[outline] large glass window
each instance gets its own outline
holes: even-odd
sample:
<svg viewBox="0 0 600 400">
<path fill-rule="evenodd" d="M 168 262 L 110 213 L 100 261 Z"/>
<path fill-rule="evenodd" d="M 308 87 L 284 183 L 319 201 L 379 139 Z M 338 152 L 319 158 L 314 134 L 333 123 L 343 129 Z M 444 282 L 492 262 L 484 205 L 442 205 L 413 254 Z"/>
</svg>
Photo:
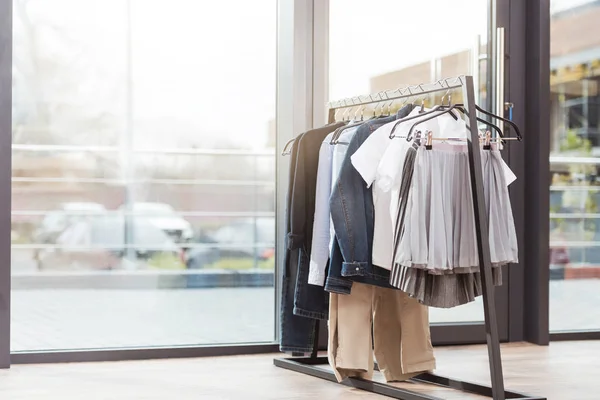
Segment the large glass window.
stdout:
<svg viewBox="0 0 600 400">
<path fill-rule="evenodd" d="M 12 351 L 209 344 L 272 341 L 274 337 L 275 157 L 276 1 L 250 1 L 205 2 L 190 0 L 14 0 L 12 259 Z"/>
<path fill-rule="evenodd" d="M 549 116 L 551 122 L 550 163 L 551 172 L 550 193 L 550 331 L 599 330 L 600 326 L 595 299 L 600 288 L 600 27 L 597 22 L 600 17 L 600 5 L 595 1 L 581 1 L 553 0 L 551 23 L 551 104 Z"/>
<path fill-rule="evenodd" d="M 329 100 L 333 100 L 394 89 L 461 75 L 474 75 L 479 85 L 478 102 L 484 105 L 486 97 L 486 64 L 488 17 L 488 1 L 466 0 L 457 1 L 431 0 L 420 2 L 403 2 L 391 0 L 381 0 L 366 2 L 362 0 L 330 0 Z M 430 321 L 440 323 L 483 321 L 482 299 L 478 298 L 476 302 L 452 309 L 445 310 L 431 308 Z M 463 95 L 457 91 L 453 95 L 453 102 L 459 102 Z M 365 55 L 358 57 L 352 55 L 361 50 Z M 398 110 L 399 102 L 391 107 L 391 111 Z M 438 34 L 446 30 L 453 33 L 449 35 Z M 343 116 L 351 117 L 356 108 Z M 364 110 L 364 115 L 369 117 L 371 110 Z M 426 19 L 411 17 L 425 15 Z M 457 21 L 469 21 L 469 23 L 454 23 Z"/>
</svg>

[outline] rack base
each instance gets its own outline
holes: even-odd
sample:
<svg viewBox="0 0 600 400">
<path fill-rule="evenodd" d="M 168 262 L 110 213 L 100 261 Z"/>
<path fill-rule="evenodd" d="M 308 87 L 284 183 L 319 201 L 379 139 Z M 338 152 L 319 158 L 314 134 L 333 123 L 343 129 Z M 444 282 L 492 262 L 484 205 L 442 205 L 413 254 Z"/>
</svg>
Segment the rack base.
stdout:
<svg viewBox="0 0 600 400">
<path fill-rule="evenodd" d="M 383 383 L 375 382 L 358 378 L 346 378 L 342 384 L 374 393 L 402 400 L 444 400 L 441 398 L 411 391 Z M 286 369 L 334 382 L 338 382 L 333 372 L 320 367 L 318 365 L 328 365 L 328 361 L 326 357 L 294 357 L 290 358 L 280 358 L 274 359 L 274 365 Z M 425 373 L 412 378 L 411 381 L 422 383 L 426 383 L 471 393 L 492 398 L 492 387 L 461 381 L 429 373 Z M 535 396 L 504 390 L 505 399 L 536 400 L 548 400 L 544 397 Z"/>
</svg>

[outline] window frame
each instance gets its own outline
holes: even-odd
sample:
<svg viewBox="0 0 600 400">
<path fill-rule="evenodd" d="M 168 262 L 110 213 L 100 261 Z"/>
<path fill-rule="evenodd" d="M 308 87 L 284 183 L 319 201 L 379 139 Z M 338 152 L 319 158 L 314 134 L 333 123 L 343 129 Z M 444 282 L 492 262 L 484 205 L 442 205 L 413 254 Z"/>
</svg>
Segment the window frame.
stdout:
<svg viewBox="0 0 600 400">
<path fill-rule="evenodd" d="M 8 368 L 11 362 L 10 349 L 11 275 L 11 188 L 12 128 L 12 0 L 0 0 L 0 221 L 5 221 L 0 227 L 0 368 Z"/>
</svg>

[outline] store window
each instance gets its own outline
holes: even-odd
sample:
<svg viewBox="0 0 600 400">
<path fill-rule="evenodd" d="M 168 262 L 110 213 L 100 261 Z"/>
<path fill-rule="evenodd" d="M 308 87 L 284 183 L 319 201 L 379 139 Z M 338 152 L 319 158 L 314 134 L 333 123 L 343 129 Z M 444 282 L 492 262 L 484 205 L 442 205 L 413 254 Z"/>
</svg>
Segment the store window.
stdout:
<svg viewBox="0 0 600 400">
<path fill-rule="evenodd" d="M 488 2 L 479 0 L 464 0 L 458 1 L 430 0 L 422 2 L 402 2 L 391 0 L 380 0 L 367 2 L 360 0 L 330 0 L 329 77 L 329 99 L 333 100 L 384 91 L 461 75 L 475 75 L 479 90 L 476 94 L 478 104 L 485 104 L 486 100 L 487 40 L 488 20 Z M 447 323 L 483 321 L 482 297 L 475 302 L 451 309 L 430 308 L 430 322 L 435 323 Z M 370 56 L 358 57 L 348 57 L 360 48 Z M 453 92 L 453 102 L 461 102 L 461 92 Z M 445 27 L 453 34 L 446 36 L 430 33 L 444 31 Z M 401 101 L 391 105 L 390 112 L 398 110 Z M 470 20 L 470 24 L 456 24 L 448 21 Z M 345 112 L 344 117 L 351 117 L 359 108 Z M 410 17 L 415 15 L 427 15 L 427 21 Z M 364 29 L 376 28 L 376 33 L 365 34 Z M 361 112 L 367 117 L 373 110 L 368 109 Z M 436 94 L 438 102 L 444 92 Z M 426 99 L 430 105 L 434 99 Z"/>
<path fill-rule="evenodd" d="M 597 23 L 600 13 L 600 4 L 596 1 L 567 1 L 553 0 L 551 20 L 551 104 L 549 116 L 551 122 L 550 163 L 551 172 L 550 195 L 550 330 L 554 332 L 565 331 L 598 330 L 600 326 L 595 299 L 600 288 L 600 28 Z"/>
<path fill-rule="evenodd" d="M 12 243 L 12 351 L 22 351 L 265 342 L 274 340 L 275 152 L 276 36 L 276 1 L 201 2 L 190 0 L 14 0 Z"/>
</svg>

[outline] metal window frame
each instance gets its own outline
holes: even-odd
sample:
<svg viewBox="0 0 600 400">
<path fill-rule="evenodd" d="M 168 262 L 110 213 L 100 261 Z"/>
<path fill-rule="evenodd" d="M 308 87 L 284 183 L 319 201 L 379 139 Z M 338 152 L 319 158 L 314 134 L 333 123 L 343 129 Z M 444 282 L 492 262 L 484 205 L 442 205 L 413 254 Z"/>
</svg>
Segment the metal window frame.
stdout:
<svg viewBox="0 0 600 400">
<path fill-rule="evenodd" d="M 12 151 L 11 147 L 12 141 L 12 0 L 0 0 L 0 219 L 2 223 L 0 227 L 0 368 L 6 368 L 10 366 L 10 318 L 11 304 L 10 300 L 11 292 L 11 198 L 11 161 Z"/>
<path fill-rule="evenodd" d="M 510 192 L 520 251 L 520 266 L 510 269 L 508 277 L 509 297 L 509 341 L 525 341 L 546 346 L 550 341 L 549 324 L 549 186 L 549 120 L 547 114 L 549 107 L 550 93 L 550 0 L 531 2 L 516 0 L 496 0 L 498 26 L 505 26 L 508 33 L 506 40 L 505 98 L 513 103 L 513 119 L 528 135 L 520 146 L 508 146 L 506 160 L 519 179 L 512 184 Z"/>
<path fill-rule="evenodd" d="M 524 193 L 525 227 L 524 231 L 525 237 L 529 239 L 525 255 L 524 288 L 523 302 L 524 306 L 524 335 L 526 340 L 543 345 L 549 343 L 549 210 L 549 185 L 550 179 L 549 158 L 550 150 L 549 145 L 550 121 L 546 113 L 550 108 L 550 0 L 541 0 L 537 2 L 525 2 L 526 21 L 524 42 L 526 46 L 525 55 L 525 94 L 524 115 L 527 115 L 525 129 L 529 136 L 528 143 L 524 146 L 525 156 L 525 179 L 527 184 Z"/>
<path fill-rule="evenodd" d="M 247 344 L 233 345 L 227 344 L 215 346 L 187 346 L 156 348 L 131 348 L 117 349 L 113 348 L 99 349 L 63 350 L 39 352 L 35 351 L 13 353 L 10 358 L 11 364 L 32 364 L 55 363 L 88 362 L 98 362 L 132 360 L 143 360 L 173 358 L 194 358 L 239 355 L 248 355 L 278 352 L 279 345 L 275 343 L 261 343 L 257 344 Z"/>
</svg>

